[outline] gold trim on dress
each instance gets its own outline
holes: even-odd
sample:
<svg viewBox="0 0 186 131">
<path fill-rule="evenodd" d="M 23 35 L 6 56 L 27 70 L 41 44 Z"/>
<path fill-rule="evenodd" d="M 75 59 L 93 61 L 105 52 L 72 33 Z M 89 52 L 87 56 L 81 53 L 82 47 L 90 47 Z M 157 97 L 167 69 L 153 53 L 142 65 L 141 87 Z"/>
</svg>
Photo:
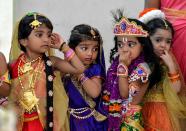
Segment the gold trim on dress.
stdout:
<svg viewBox="0 0 186 131">
<path fill-rule="evenodd" d="M 34 116 L 30 118 L 24 118 L 24 122 L 29 122 L 40 118 L 39 117 L 38 115 L 36 116 Z"/>
</svg>

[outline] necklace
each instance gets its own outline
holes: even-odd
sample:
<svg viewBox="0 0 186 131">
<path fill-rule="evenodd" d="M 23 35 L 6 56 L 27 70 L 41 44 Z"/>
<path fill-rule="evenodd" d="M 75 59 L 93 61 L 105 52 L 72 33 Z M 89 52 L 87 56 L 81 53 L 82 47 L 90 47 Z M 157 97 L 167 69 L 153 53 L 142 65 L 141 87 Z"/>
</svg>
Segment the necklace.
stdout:
<svg viewBox="0 0 186 131">
<path fill-rule="evenodd" d="M 25 73 L 34 69 L 33 68 L 31 65 L 32 63 L 36 62 L 36 61 L 41 59 L 41 57 L 39 57 L 29 62 L 25 62 L 27 61 L 23 59 L 27 59 L 25 57 L 25 55 L 20 59 L 26 64 L 22 65 L 24 66 L 20 68 L 20 71 L 23 73 Z"/>
<path fill-rule="evenodd" d="M 29 62 L 31 67 L 24 69 L 25 73 L 27 72 L 29 72 L 30 74 L 29 79 L 29 83 L 28 88 L 24 87 L 20 76 L 21 72 L 24 73 L 24 72 L 21 71 L 21 67 L 20 66 L 22 59 L 19 61 L 18 68 L 18 76 L 19 82 L 23 92 L 23 96 L 22 94 L 21 97 L 19 101 L 20 104 L 23 109 L 28 112 L 31 112 L 34 107 L 37 107 L 39 99 L 36 96 L 34 91 L 34 87 L 39 73 L 39 71 L 41 68 L 41 57 L 38 57 L 38 58 L 30 62 Z M 33 70 L 33 66 L 32 68 L 31 63 L 36 62 L 38 60 L 39 60 L 38 64 L 35 70 Z M 28 64 L 27 66 L 23 65 L 23 67 L 28 67 Z M 30 71 L 33 71 L 32 75 L 30 72 Z"/>
</svg>

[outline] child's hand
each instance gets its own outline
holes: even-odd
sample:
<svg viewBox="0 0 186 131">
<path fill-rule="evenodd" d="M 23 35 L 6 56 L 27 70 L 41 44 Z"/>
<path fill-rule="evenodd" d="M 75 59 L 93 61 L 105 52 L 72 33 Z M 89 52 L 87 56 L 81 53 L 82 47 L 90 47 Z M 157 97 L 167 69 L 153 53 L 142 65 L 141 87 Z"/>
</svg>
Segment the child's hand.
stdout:
<svg viewBox="0 0 186 131">
<path fill-rule="evenodd" d="M 174 66 L 174 62 L 172 57 L 168 51 L 166 50 L 164 50 L 164 54 L 160 56 L 160 57 L 169 68 L 175 67 Z"/>
<path fill-rule="evenodd" d="M 52 33 L 51 36 L 51 42 L 50 47 L 52 48 L 59 49 L 61 45 L 64 41 L 64 40 L 60 35 L 56 33 Z"/>
<path fill-rule="evenodd" d="M 127 66 L 129 66 L 131 64 L 131 60 L 129 56 L 129 52 L 125 52 L 121 51 L 119 53 L 119 62 L 125 64 Z"/>
</svg>

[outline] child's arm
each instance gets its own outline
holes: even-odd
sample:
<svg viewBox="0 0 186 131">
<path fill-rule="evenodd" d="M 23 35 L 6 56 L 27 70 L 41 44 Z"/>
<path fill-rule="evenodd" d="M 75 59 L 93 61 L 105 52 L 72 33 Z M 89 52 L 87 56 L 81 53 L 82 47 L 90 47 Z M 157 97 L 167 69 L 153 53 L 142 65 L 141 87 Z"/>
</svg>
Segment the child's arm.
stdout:
<svg viewBox="0 0 186 131">
<path fill-rule="evenodd" d="M 133 99 L 131 103 L 131 104 L 135 104 L 133 105 L 138 104 L 142 101 L 146 91 L 147 91 L 147 90 L 149 83 L 150 82 L 144 83 L 142 83 L 142 82 L 138 80 L 139 81 L 133 82 L 130 84 L 130 88 L 134 88 L 134 91 L 136 91 L 136 93 L 133 97 Z M 132 87 L 133 86 L 135 87 Z"/>
<path fill-rule="evenodd" d="M 10 91 L 10 87 L 9 83 L 5 82 L 4 77 L 5 79 L 5 74 L 8 70 L 6 60 L 3 54 L 1 52 L 0 55 L 0 62 L 1 60 L 0 67 L 0 78 L 1 76 L 0 80 L 1 78 L 0 83 L 0 97 L 5 97 L 9 95 Z"/>
<path fill-rule="evenodd" d="M 101 91 L 101 89 L 102 85 L 101 87 L 102 82 L 101 78 L 95 77 L 93 77 L 89 79 L 89 78 L 84 75 L 86 74 L 80 74 L 82 75 L 78 75 L 78 78 L 81 83 L 83 86 L 83 87 L 87 94 L 93 98 L 95 98 L 99 96 Z"/>
<path fill-rule="evenodd" d="M 131 60 L 129 58 L 129 53 L 127 52 L 119 51 L 119 64 L 117 68 L 117 74 L 119 78 L 118 77 L 119 87 L 120 95 L 124 98 L 128 98 L 129 90 L 128 75 L 128 67 L 131 63 Z"/>
<path fill-rule="evenodd" d="M 70 48 L 69 47 L 67 44 L 64 44 L 64 40 L 57 34 L 52 34 L 53 38 L 52 36 L 52 42 L 53 42 L 51 46 L 53 48 L 60 49 L 65 55 L 67 60 L 63 60 L 57 57 L 50 57 L 52 61 L 54 68 L 62 72 L 62 73 L 79 74 L 84 72 L 85 68 L 81 61 L 79 59 L 76 55 L 74 51 Z"/>
<path fill-rule="evenodd" d="M 175 76 L 175 78 L 176 78 L 176 75 L 180 78 L 178 75 L 179 75 L 178 71 L 174 62 L 172 55 L 170 54 L 171 53 L 165 50 L 165 54 L 161 56 L 161 58 L 164 62 L 168 68 L 169 69 L 169 73 L 167 74 L 173 75 L 172 78 Z M 173 80 L 172 80 L 171 84 L 173 89 L 177 92 L 179 92 L 181 87 L 181 83 L 180 79 L 175 80 L 177 79 L 175 79 Z M 168 77 L 171 78 L 171 76 Z"/>
</svg>

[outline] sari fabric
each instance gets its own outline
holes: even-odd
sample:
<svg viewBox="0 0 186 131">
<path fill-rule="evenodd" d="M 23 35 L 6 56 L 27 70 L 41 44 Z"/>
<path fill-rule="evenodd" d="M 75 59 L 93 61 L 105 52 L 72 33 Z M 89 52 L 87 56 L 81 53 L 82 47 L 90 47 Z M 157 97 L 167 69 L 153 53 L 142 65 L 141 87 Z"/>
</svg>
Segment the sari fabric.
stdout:
<svg viewBox="0 0 186 131">
<path fill-rule="evenodd" d="M 81 84 L 76 79 L 71 76 L 65 76 L 64 81 L 66 91 L 69 97 L 69 104 L 70 124 L 70 130 L 73 131 L 107 131 L 107 125 L 106 118 L 105 114 L 102 109 L 102 105 L 100 97 L 94 99 L 89 96 L 88 95 L 84 90 Z M 101 66 L 98 64 L 93 64 L 84 72 L 85 76 L 89 78 L 90 79 L 94 77 L 104 78 L 105 73 L 101 71 Z"/>
</svg>

